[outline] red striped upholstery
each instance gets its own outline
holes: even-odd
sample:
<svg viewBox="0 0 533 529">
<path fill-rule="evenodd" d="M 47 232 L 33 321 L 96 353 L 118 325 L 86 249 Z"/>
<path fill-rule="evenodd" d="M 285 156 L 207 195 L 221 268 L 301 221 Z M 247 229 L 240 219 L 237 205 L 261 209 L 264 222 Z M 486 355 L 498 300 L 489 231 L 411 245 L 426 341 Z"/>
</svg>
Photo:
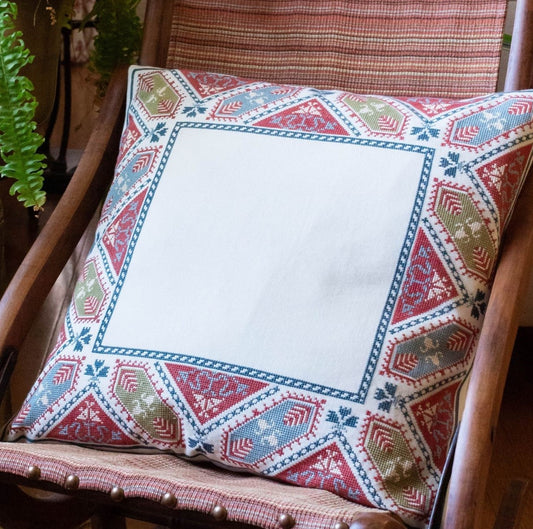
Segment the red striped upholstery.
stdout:
<svg viewBox="0 0 533 529">
<path fill-rule="evenodd" d="M 312 85 L 321 88 L 339 88 L 361 93 L 454 97 L 467 97 L 493 91 L 496 85 L 506 0 L 281 0 L 175 0 L 168 62 L 167 66 L 214 71 L 277 82 Z"/>
<path fill-rule="evenodd" d="M 337 521 L 349 525 L 367 512 L 377 514 L 377 520 L 386 520 L 390 518 L 386 512 L 362 506 L 342 498 L 326 490 L 300 488 L 243 473 L 227 472 L 215 467 L 197 465 L 168 454 L 133 454 L 102 451 L 70 445 L 39 443 L 0 443 L 0 473 L 7 472 L 16 476 L 27 477 L 29 467 L 39 467 L 41 480 L 63 487 L 69 476 L 77 476 L 80 489 L 108 494 L 113 487 L 120 487 L 124 492 L 125 498 L 142 499 L 160 502 L 165 493 L 171 493 L 177 498 L 177 504 L 174 508 L 181 511 L 190 510 L 208 514 L 215 505 L 221 505 L 227 508 L 227 520 L 256 525 L 265 529 L 279 529 L 279 515 L 289 512 L 295 520 L 299 529 L 332 529 Z M 379 525 L 385 528 L 384 521 Z"/>
</svg>

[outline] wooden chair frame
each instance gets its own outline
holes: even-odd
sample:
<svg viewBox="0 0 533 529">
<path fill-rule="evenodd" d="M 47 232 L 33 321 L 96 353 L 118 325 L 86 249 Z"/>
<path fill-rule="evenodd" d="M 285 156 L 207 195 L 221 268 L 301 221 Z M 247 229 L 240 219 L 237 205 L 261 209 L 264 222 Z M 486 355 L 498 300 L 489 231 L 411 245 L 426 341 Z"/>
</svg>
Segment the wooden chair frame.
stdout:
<svg viewBox="0 0 533 529">
<path fill-rule="evenodd" d="M 470 529 L 479 527 L 493 441 L 510 358 L 517 330 L 520 311 L 533 262 L 533 180 L 531 177 L 524 188 L 505 239 L 471 377 L 470 388 L 458 436 L 447 489 L 447 503 L 442 516 L 442 528 L 447 529 Z M 120 69 L 115 75 L 108 90 L 98 121 L 69 187 L 11 282 L 0 303 L 0 391 L 5 392 L 17 354 L 47 294 L 84 232 L 106 190 L 112 176 L 122 123 L 126 84 L 126 69 Z M 71 527 L 95 514 L 92 526 L 96 528 L 124 527 L 123 515 L 175 526 L 185 522 L 192 527 L 214 520 L 198 513 L 180 513 L 156 503 L 126 501 L 118 504 L 106 495 L 79 490 L 69 495 L 65 489 L 40 481 L 38 487 L 67 494 L 41 505 L 38 500 L 21 492 L 15 485 L 36 485 L 31 480 L 0 473 L 1 508 L 3 518 L 9 518 L 13 528 L 32 527 L 30 518 L 23 516 L 31 511 L 31 517 L 47 518 L 49 527 Z M 518 0 L 515 26 L 505 89 L 510 90 L 533 87 L 533 0 Z M 165 15 L 166 1 L 155 1 L 148 4 L 141 64 L 163 65 L 170 28 L 170 18 Z M 358 527 L 401 527 L 393 517 L 374 522 L 370 516 L 366 525 L 362 523 Z M 439 527 L 439 521 L 434 519 L 434 527 Z M 221 526 L 237 525 L 221 522 Z"/>
</svg>

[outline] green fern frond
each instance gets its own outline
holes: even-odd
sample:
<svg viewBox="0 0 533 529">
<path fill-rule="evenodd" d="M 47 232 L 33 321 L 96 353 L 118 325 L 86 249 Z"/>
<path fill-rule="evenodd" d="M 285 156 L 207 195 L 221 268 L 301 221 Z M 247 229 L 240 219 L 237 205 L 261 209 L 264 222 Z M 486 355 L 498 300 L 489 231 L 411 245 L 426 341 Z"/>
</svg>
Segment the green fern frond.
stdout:
<svg viewBox="0 0 533 529">
<path fill-rule="evenodd" d="M 119 65 L 129 65 L 135 61 L 139 52 L 142 38 L 142 23 L 136 12 L 140 0 L 96 0 L 92 11 L 87 15 L 86 20 L 96 19 L 97 34 L 94 41 L 94 49 L 90 57 L 90 65 L 92 70 L 99 74 L 100 78 L 97 83 L 98 95 L 103 96 L 115 68 Z"/>
<path fill-rule="evenodd" d="M 10 194 L 15 195 L 27 207 L 42 208 L 46 198 L 43 189 L 44 155 L 36 153 L 44 138 L 35 131 L 36 123 L 33 121 L 37 102 L 32 93 L 33 86 L 30 80 L 19 73 L 22 68 L 34 59 L 25 46 L 20 31 L 16 31 L 14 22 L 17 15 L 16 3 L 5 0 L 0 0 L 0 157 L 5 165 L 0 165 L 0 175 L 16 180 L 10 189 Z"/>
</svg>

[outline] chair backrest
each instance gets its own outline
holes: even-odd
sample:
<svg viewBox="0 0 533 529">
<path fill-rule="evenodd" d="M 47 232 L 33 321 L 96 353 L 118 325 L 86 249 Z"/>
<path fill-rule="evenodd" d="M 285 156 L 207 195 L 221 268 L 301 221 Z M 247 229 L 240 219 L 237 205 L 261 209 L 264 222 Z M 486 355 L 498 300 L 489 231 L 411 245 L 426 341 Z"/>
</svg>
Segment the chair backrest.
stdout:
<svg viewBox="0 0 533 529">
<path fill-rule="evenodd" d="M 338 88 L 356 92 L 403 96 L 430 96 L 456 98 L 470 97 L 495 90 L 499 67 L 503 25 L 506 11 L 507 0 L 471 0 L 449 2 L 440 0 L 231 0 L 174 0 L 171 18 L 168 14 L 157 26 L 169 24 L 168 54 L 162 66 L 211 71 L 276 82 L 310 85 L 320 88 Z"/>
</svg>

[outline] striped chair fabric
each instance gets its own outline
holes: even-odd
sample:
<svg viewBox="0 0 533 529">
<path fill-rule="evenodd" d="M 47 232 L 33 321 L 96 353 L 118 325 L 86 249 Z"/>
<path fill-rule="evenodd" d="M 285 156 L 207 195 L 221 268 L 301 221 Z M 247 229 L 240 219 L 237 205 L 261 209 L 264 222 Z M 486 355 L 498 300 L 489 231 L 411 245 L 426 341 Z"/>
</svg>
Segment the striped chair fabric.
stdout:
<svg viewBox="0 0 533 529">
<path fill-rule="evenodd" d="M 77 476 L 77 482 L 83 484 L 83 489 L 106 494 L 114 487 L 123 491 L 124 499 L 147 500 L 158 503 L 169 490 L 179 499 L 179 510 L 209 514 L 215 505 L 223 505 L 227 510 L 227 521 L 256 525 L 265 529 L 280 529 L 279 516 L 288 512 L 297 521 L 299 529 L 333 529 L 336 522 L 343 523 L 342 528 L 366 513 L 376 513 L 376 509 L 359 505 L 325 490 L 296 487 L 244 473 L 229 472 L 212 466 L 193 464 L 169 454 L 145 454 L 141 457 L 137 454 L 102 451 L 77 446 L 40 443 L 8 443 L 0 442 L 0 471 L 27 478 L 35 467 L 39 469 L 39 480 L 64 487 L 70 476 Z"/>
<path fill-rule="evenodd" d="M 417 0 L 175 0 L 167 66 L 233 74 L 244 77 L 284 83 L 309 85 L 324 89 L 337 88 L 355 92 L 402 96 L 432 96 L 450 98 L 470 97 L 495 90 L 498 73 L 502 30 L 506 12 L 506 0 L 469 0 L 463 1 Z"/>
</svg>

